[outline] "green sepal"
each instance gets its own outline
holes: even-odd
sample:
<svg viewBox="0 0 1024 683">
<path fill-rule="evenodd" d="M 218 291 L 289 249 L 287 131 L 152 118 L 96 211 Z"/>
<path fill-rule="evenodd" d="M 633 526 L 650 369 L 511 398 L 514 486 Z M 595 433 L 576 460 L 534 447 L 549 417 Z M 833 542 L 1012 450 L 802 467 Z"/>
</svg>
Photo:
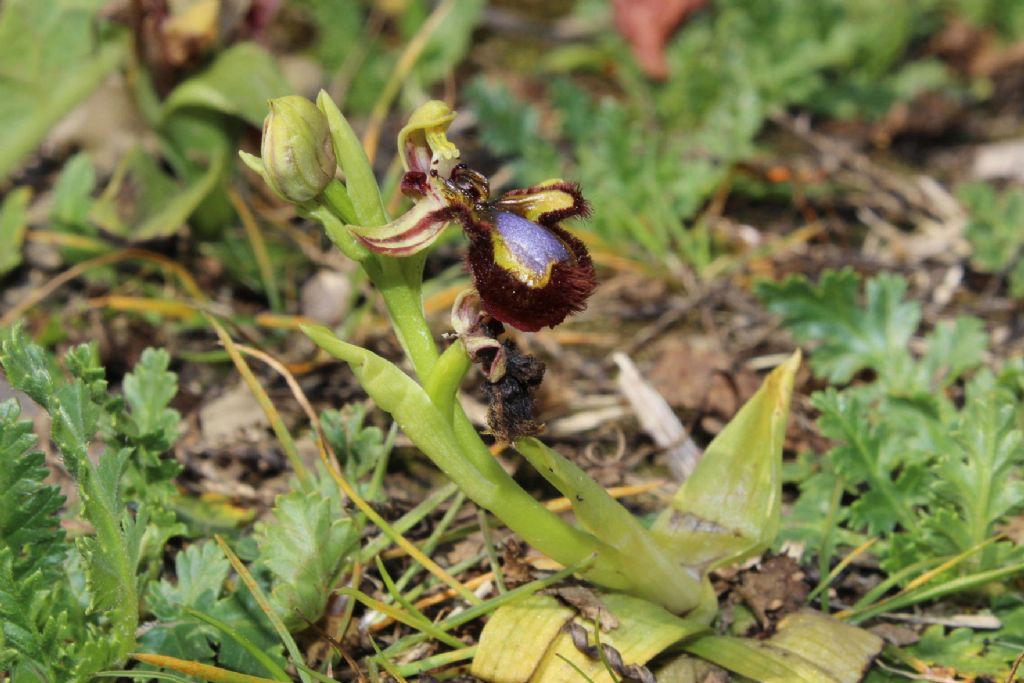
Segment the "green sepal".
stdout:
<svg viewBox="0 0 1024 683">
<path fill-rule="evenodd" d="M 344 172 L 346 184 L 352 203 L 362 225 L 381 225 L 387 222 L 386 213 L 375 175 L 360 141 L 351 126 L 327 93 L 321 90 L 316 99 L 316 104 L 327 119 L 338 164 Z"/>
</svg>

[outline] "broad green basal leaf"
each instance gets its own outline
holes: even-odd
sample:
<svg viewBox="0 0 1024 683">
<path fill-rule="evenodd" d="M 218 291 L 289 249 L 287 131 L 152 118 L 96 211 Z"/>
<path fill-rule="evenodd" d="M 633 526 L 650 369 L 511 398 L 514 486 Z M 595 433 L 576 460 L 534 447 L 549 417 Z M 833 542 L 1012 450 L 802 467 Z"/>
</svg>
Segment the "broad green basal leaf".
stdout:
<svg viewBox="0 0 1024 683">
<path fill-rule="evenodd" d="M 127 54 L 127 43 L 100 22 L 99 10 L 107 3 L 103 0 L 6 0 L 0 9 L 0 127 L 4 132 L 4 144 L 0 146 L 0 178 L 6 177 L 26 155 L 33 151 L 50 128 L 76 104 L 90 94 Z"/>
<path fill-rule="evenodd" d="M 103 194 L 94 204 L 91 216 L 94 222 L 108 232 L 136 242 L 165 237 L 175 234 L 216 187 L 227 166 L 228 155 L 226 142 L 220 149 L 209 149 L 213 154 L 208 165 L 198 177 L 181 182 L 168 175 L 155 160 L 140 148 L 136 148 L 125 159 Z"/>
<path fill-rule="evenodd" d="M 533 596 L 497 610 L 490 618 L 482 633 L 471 671 L 474 676 L 493 683 L 580 683 L 581 673 L 594 683 L 611 683 L 615 680 L 600 659 L 591 658 L 577 648 L 570 633 L 563 628 L 573 617 L 573 611 L 549 596 Z M 703 631 L 704 625 L 678 617 L 651 602 L 621 594 L 601 594 L 601 600 L 618 623 L 617 627 L 601 632 L 600 643 L 614 647 L 626 665 L 643 665 L 667 647 Z M 576 617 L 575 625 L 586 630 L 589 646 L 596 645 L 592 622 Z"/>
<path fill-rule="evenodd" d="M 655 539 L 679 564 L 703 570 L 747 557 L 766 548 L 777 534 L 780 514 L 782 448 L 795 374 L 800 364 L 800 353 L 796 352 L 768 376 L 762 386 L 710 445 L 694 472 L 678 491 L 671 504 L 657 519 L 652 529 Z"/>
<path fill-rule="evenodd" d="M 838 621 L 817 612 L 798 612 L 784 619 L 775 635 L 764 641 L 714 635 L 699 638 L 683 646 L 687 651 L 748 678 L 763 683 L 858 683 L 883 647 L 881 638 L 867 631 Z"/>
<path fill-rule="evenodd" d="M 19 187 L 8 193 L 0 207 L 0 276 L 15 268 L 21 261 L 21 249 L 27 227 L 27 207 L 32 195 L 29 187 Z"/>
<path fill-rule="evenodd" d="M 249 42 L 243 42 L 235 45 L 222 52 L 208 68 L 179 85 L 168 97 L 163 106 L 163 114 L 165 119 L 181 108 L 196 108 L 212 110 L 245 120 L 251 125 L 259 127 L 267 113 L 267 100 L 289 94 L 291 89 L 281 74 L 272 55 L 259 45 Z"/>
</svg>

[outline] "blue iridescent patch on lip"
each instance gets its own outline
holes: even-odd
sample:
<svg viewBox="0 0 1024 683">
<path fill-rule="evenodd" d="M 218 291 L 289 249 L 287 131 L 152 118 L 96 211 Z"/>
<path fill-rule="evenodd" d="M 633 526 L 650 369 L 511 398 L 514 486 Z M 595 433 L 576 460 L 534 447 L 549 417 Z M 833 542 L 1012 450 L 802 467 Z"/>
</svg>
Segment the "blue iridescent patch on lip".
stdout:
<svg viewBox="0 0 1024 683">
<path fill-rule="evenodd" d="M 551 264 L 569 260 L 571 256 L 567 248 L 557 236 L 542 226 L 510 212 L 498 211 L 495 215 L 495 222 L 498 232 L 511 256 L 522 266 L 541 278 L 546 275 Z"/>
</svg>

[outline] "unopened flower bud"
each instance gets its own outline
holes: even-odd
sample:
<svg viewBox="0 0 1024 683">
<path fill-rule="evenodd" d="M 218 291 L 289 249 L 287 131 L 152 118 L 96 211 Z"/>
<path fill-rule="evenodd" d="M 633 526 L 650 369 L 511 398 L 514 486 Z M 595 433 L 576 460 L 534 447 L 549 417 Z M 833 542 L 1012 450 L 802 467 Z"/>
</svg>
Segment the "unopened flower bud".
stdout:
<svg viewBox="0 0 1024 683">
<path fill-rule="evenodd" d="M 286 96 L 269 101 L 270 112 L 264 121 L 261 152 L 267 181 L 276 192 L 287 200 L 298 203 L 307 201 L 317 197 L 335 176 L 336 161 L 327 119 L 314 103 L 300 96 Z"/>
</svg>

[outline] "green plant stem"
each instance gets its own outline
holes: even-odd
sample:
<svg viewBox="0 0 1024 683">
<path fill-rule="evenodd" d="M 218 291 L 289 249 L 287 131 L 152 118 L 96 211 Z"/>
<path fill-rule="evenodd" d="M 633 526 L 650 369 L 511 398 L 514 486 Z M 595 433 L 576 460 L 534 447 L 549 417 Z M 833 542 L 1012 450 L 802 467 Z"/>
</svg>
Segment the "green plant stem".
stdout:
<svg viewBox="0 0 1024 683">
<path fill-rule="evenodd" d="M 320 204 L 304 212 L 323 225 L 328 236 L 343 254 L 360 264 L 372 279 L 379 274 L 379 265 L 373 254 L 361 244 L 353 234 L 345 227 L 346 225 L 341 218 L 332 211 L 329 206 Z"/>
<path fill-rule="evenodd" d="M 453 412 L 456 402 L 456 397 L 458 389 L 471 366 L 471 361 L 461 340 L 457 340 L 450 345 L 440 357 L 429 375 L 424 382 L 424 388 L 431 400 L 442 415 L 455 417 Z"/>
<path fill-rule="evenodd" d="M 620 503 L 612 497 L 580 468 L 535 438 L 522 438 L 515 443 L 516 448 L 544 478 L 570 500 L 578 521 L 586 528 L 600 534 L 600 539 L 610 545 L 616 554 L 614 563 L 630 576 L 631 584 L 630 592 L 658 603 L 676 613 L 683 613 L 697 606 L 701 598 L 701 582 L 687 570 L 674 564 L 643 525 Z"/>
<path fill-rule="evenodd" d="M 323 203 L 333 214 L 346 223 L 351 224 L 356 224 L 359 220 L 354 206 L 346 188 L 339 180 L 333 179 L 323 191 L 321 196 Z"/>
<path fill-rule="evenodd" d="M 433 669 L 472 659 L 476 652 L 476 645 L 438 654 L 410 663 L 396 666 L 397 673 L 406 676 L 417 676 Z"/>
<path fill-rule="evenodd" d="M 380 275 L 375 278 L 370 274 L 384 301 L 399 341 L 421 380 L 425 381 L 439 357 L 438 350 L 424 315 L 419 287 L 411 287 L 406 279 L 406 274 L 398 260 L 391 258 L 381 258 L 380 263 Z"/>
<path fill-rule="evenodd" d="M 548 510 L 514 481 L 493 456 L 462 408 L 454 398 L 455 390 L 469 366 L 465 351 L 460 343 L 446 350 L 445 365 L 432 377 L 440 357 L 423 313 L 419 292 L 409 287 L 399 262 L 394 259 L 381 259 L 382 274 L 375 282 L 384 299 L 398 337 L 421 380 L 429 384 L 442 403 L 438 408 L 453 430 L 458 447 L 455 451 L 438 449 L 427 453 L 443 471 L 447 473 L 474 502 L 488 510 L 529 543 L 552 558 L 566 565 L 578 563 L 597 552 L 598 558 L 588 573 L 588 578 L 609 588 L 634 592 L 638 590 L 635 578 L 620 565 L 620 553 L 593 535 L 575 527 Z M 658 602 L 663 601 L 671 587 L 660 581 L 664 594 Z M 644 589 L 647 598 L 657 599 Z"/>
</svg>

